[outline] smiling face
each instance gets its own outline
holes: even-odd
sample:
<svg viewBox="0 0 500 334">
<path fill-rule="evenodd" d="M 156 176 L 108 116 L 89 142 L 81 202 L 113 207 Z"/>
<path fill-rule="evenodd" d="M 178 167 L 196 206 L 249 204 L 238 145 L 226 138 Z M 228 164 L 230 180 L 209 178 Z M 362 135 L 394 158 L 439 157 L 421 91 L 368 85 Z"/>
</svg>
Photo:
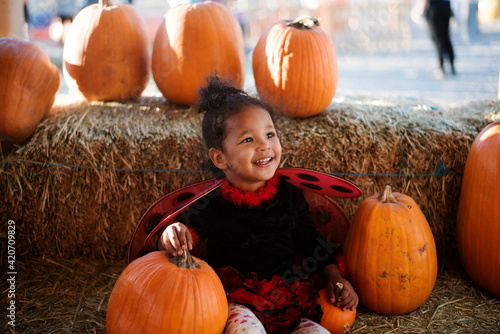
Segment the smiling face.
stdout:
<svg viewBox="0 0 500 334">
<path fill-rule="evenodd" d="M 222 150 L 211 148 L 209 152 L 211 158 L 216 167 L 222 170 L 230 183 L 234 186 L 246 191 L 256 191 L 265 185 L 266 181 L 273 177 L 275 172 L 279 165 L 281 157 L 281 146 L 271 117 L 267 111 L 255 106 L 249 106 L 240 112 L 232 116 L 226 120 L 226 136 L 222 143 Z"/>
</svg>

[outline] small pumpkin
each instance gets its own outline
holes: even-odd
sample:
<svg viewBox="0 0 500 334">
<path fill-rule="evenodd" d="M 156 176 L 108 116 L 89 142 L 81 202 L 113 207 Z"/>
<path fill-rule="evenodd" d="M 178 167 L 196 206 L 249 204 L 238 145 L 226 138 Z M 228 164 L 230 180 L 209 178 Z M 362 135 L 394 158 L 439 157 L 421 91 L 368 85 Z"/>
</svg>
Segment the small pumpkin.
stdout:
<svg viewBox="0 0 500 334">
<path fill-rule="evenodd" d="M 226 324 L 228 313 L 228 303 L 224 289 L 219 278 L 212 268 L 205 262 L 190 255 L 188 251 L 184 251 L 182 256 L 170 257 L 167 252 L 155 251 L 133 261 L 126 267 L 118 279 L 113 289 L 108 303 L 106 319 L 107 334 L 141 333 L 145 334 L 170 333 L 197 334 L 218 334 L 222 333 Z"/>
<path fill-rule="evenodd" d="M 362 305 L 374 312 L 387 315 L 394 315 L 407 313 L 417 308 L 427 300 L 431 293 L 437 277 L 437 258 L 434 237 L 425 217 L 416 202 L 409 196 L 392 191 L 390 186 L 386 186 L 383 192 L 365 199 L 357 209 L 350 225 L 344 246 L 347 276 L 358 295 Z"/>
<path fill-rule="evenodd" d="M 457 219 L 457 245 L 462 263 L 469 277 L 478 285 L 496 296 L 500 297 L 500 175 L 500 120 L 486 126 L 475 139 L 468 154 L 463 174 Z"/>
<path fill-rule="evenodd" d="M 352 326 L 354 322 L 356 315 L 356 310 L 348 310 L 344 311 L 340 308 L 330 302 L 328 292 L 326 288 L 318 291 L 319 296 L 317 302 L 321 307 L 323 315 L 319 324 L 333 334 L 342 334 L 348 332 Z M 335 294 L 336 300 L 341 293 L 343 289 L 343 283 L 337 283 L 335 289 Z"/>
<path fill-rule="evenodd" d="M 82 94 L 88 101 L 104 101 L 121 100 L 139 97 L 147 86 L 150 70 L 150 54 L 148 32 L 144 21 L 134 7 L 126 3 L 110 4 L 109 0 L 100 0 L 98 4 L 89 5 L 80 11 L 74 18 L 63 49 L 63 71 L 65 80 L 70 91 Z"/>
<path fill-rule="evenodd" d="M 60 76 L 58 69 L 51 61 L 47 54 L 34 44 L 16 38 L 4 37 L 0 39 L 0 129 L 0 136 L 6 137 L 8 141 L 12 141 L 18 144 L 22 144 L 32 135 L 40 121 L 49 113 L 54 102 L 59 88 Z"/>
<path fill-rule="evenodd" d="M 253 53 L 252 60 L 253 73 L 258 94 L 261 99 L 276 106 L 281 113 L 290 116 L 303 118 L 313 116 L 325 110 L 330 104 L 335 94 L 338 80 L 337 62 L 334 44 L 327 34 L 320 28 L 318 20 L 307 16 L 303 16 L 291 21 L 280 21 L 269 26 L 263 33 L 258 41 Z"/>
<path fill-rule="evenodd" d="M 206 85 L 206 78 L 215 72 L 226 80 L 230 80 L 236 88 L 242 88 L 244 83 L 244 50 L 242 30 L 234 14 L 225 6 L 216 2 L 208 1 L 199 3 L 179 5 L 168 10 L 157 32 L 153 46 L 152 61 L 152 72 L 157 87 L 168 100 L 173 103 L 187 106 L 194 105 L 199 99 L 198 91 L 201 86 Z"/>
</svg>

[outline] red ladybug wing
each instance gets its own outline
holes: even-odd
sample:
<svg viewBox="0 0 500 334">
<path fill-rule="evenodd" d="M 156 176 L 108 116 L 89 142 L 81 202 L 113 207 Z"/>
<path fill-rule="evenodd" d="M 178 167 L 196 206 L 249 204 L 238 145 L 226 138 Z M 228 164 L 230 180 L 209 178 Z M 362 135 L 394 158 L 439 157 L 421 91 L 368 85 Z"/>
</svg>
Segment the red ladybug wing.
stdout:
<svg viewBox="0 0 500 334">
<path fill-rule="evenodd" d="M 343 245 L 349 226 L 349 220 L 344 212 L 337 203 L 330 198 L 315 192 L 308 191 L 304 191 L 304 196 L 309 204 L 310 216 L 318 232 L 325 240 L 334 242 Z"/>
<path fill-rule="evenodd" d="M 304 168 L 298 168 L 289 167 L 285 168 L 281 168 L 276 171 L 276 175 L 279 175 L 293 185 L 303 190 L 315 192 L 326 196 L 342 198 L 354 198 L 362 195 L 362 191 L 353 183 L 339 177 L 324 173 Z"/>
<path fill-rule="evenodd" d="M 177 214 L 186 209 L 196 201 L 221 185 L 223 180 L 208 180 L 181 188 L 166 195 L 157 201 L 148 209 L 139 222 L 134 232 L 129 246 L 128 259 L 129 263 L 135 259 L 155 249 L 155 245 L 150 245 L 151 238 L 161 229 L 169 224 Z M 295 168 L 290 167 L 277 169 L 276 174 L 282 177 L 295 186 L 303 190 L 308 201 L 323 202 L 319 207 L 328 207 L 336 225 L 339 225 L 341 230 L 345 229 L 347 218 L 341 208 L 332 200 L 325 196 L 348 198 L 358 197 L 362 195 L 361 190 L 354 184 L 341 178 L 324 173 L 302 168 Z M 333 238 L 342 238 L 342 243 L 345 236 L 343 232 L 334 237 L 330 230 L 335 230 L 330 223 L 329 227 L 319 225 L 318 229 L 324 237 L 331 234 Z M 319 205 L 314 205 L 311 210 L 317 213 L 318 210 L 314 211 Z M 324 196 L 314 196 L 308 193 L 320 194 Z M 330 239 L 339 242 L 341 240 Z"/>
<path fill-rule="evenodd" d="M 128 259 L 129 264 L 135 259 L 147 253 L 156 249 L 155 245 L 150 245 L 150 240 L 161 228 L 169 224 L 177 214 L 186 209 L 194 202 L 218 187 L 222 184 L 222 180 L 215 181 L 212 179 L 184 187 L 174 191 L 164 196 L 153 204 L 144 214 L 136 227 L 129 246 Z"/>
</svg>

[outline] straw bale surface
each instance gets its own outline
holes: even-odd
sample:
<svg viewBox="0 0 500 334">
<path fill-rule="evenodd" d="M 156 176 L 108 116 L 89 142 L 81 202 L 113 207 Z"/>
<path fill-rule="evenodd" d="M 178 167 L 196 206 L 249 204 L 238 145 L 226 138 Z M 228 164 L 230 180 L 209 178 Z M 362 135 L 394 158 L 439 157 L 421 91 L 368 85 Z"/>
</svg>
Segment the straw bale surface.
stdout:
<svg viewBox="0 0 500 334">
<path fill-rule="evenodd" d="M 69 258 L 125 259 L 127 247 L 136 224 L 147 208 L 163 195 L 178 188 L 211 177 L 206 173 L 196 173 L 188 171 L 200 171 L 204 154 L 200 137 L 201 116 L 191 109 L 173 106 L 161 98 L 144 97 L 139 100 L 122 103 L 83 103 L 56 106 L 51 115 L 40 124 L 31 141 L 2 159 L 0 185 L 3 190 L 0 202 L 0 216 L 16 221 L 18 247 L 24 253 Z M 382 190 L 389 183 L 395 191 L 408 194 L 420 205 L 433 230 L 440 258 L 456 258 L 454 247 L 454 226 L 462 173 L 470 145 L 482 128 L 499 117 L 499 102 L 487 101 L 454 109 L 435 109 L 423 102 L 412 100 L 377 101 L 351 98 L 335 100 L 327 111 L 315 117 L 303 120 L 284 118 L 278 122 L 283 150 L 282 166 L 305 167 L 339 175 L 359 185 L 365 195 L 360 199 L 338 201 L 351 218 L 362 199 Z"/>
<path fill-rule="evenodd" d="M 18 274 L 16 301 L 16 328 L 9 327 L 6 320 L 1 327 L 3 333 L 11 333 L 14 328 L 17 333 L 42 333 L 46 334 L 75 333 L 105 333 L 107 304 L 114 284 L 125 267 L 125 261 L 104 262 L 103 260 L 71 259 L 34 258 L 26 256 L 17 265 Z M 369 311 L 359 305 L 357 315 L 350 333 L 474 333 L 496 334 L 500 332 L 500 300 L 479 289 L 471 281 L 461 274 L 450 275 L 446 273 L 441 273 L 429 298 L 422 306 L 407 314 L 395 316 L 382 316 Z M 3 291 L 9 290 L 5 279 L 0 285 Z"/>
</svg>

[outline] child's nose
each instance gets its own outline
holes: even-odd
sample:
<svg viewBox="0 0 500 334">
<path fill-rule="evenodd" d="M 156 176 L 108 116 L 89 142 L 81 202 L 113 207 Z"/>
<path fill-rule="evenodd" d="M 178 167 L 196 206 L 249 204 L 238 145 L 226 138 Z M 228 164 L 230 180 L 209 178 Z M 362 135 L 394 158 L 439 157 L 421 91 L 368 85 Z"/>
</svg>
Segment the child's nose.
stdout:
<svg viewBox="0 0 500 334">
<path fill-rule="evenodd" d="M 259 143 L 258 150 L 262 151 L 267 150 L 271 148 L 271 146 L 268 140 L 261 140 Z"/>
</svg>

